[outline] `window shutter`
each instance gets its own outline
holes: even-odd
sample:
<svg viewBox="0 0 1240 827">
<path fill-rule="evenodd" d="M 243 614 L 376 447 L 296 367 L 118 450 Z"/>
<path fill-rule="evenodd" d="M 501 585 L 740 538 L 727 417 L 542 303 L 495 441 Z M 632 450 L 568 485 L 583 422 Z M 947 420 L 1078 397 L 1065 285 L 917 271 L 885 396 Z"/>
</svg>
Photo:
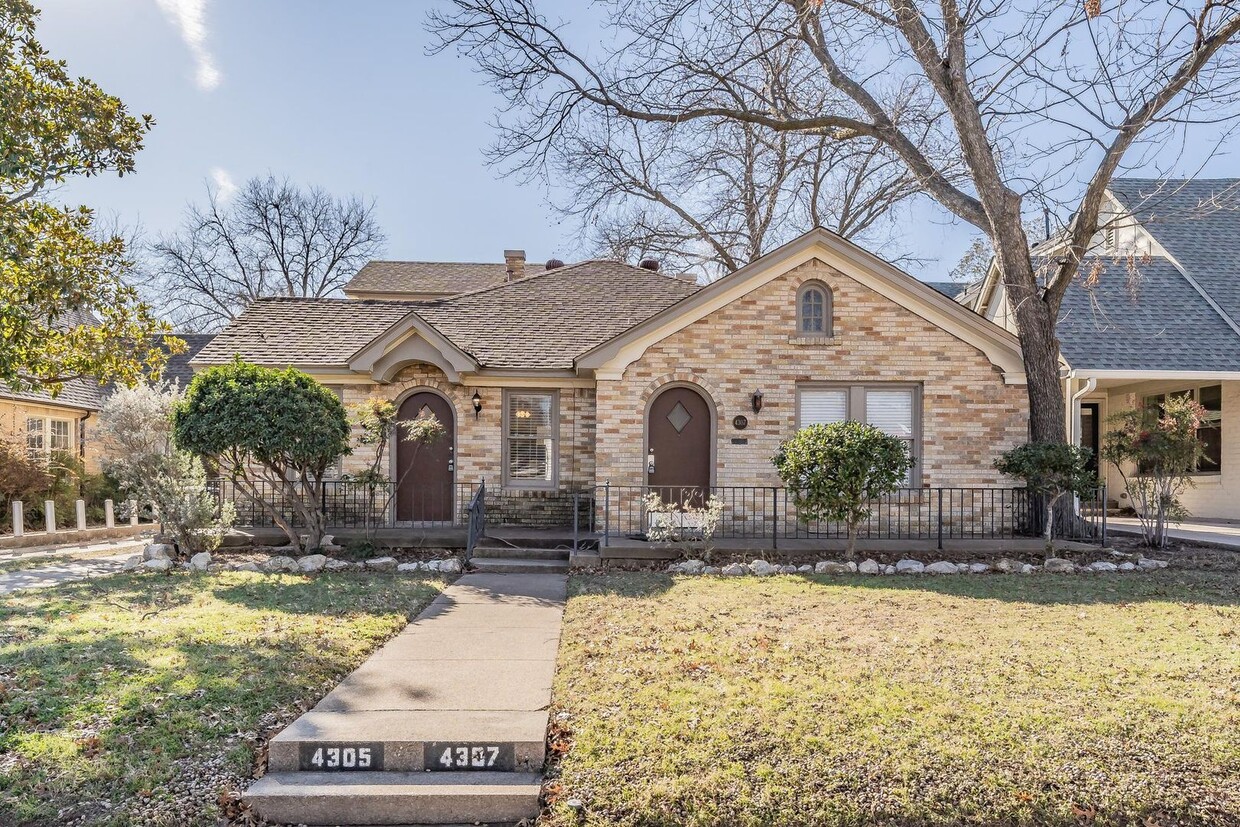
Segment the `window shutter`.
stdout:
<svg viewBox="0 0 1240 827">
<path fill-rule="evenodd" d="M 913 391 L 909 389 L 900 390 L 867 390 L 865 395 L 866 421 L 871 425 L 890 435 L 905 439 L 912 439 L 914 432 L 914 398 Z"/>
<path fill-rule="evenodd" d="M 845 421 L 847 417 L 848 403 L 848 392 L 844 389 L 806 389 L 800 393 L 800 427 L 816 424 L 826 424 Z"/>
</svg>

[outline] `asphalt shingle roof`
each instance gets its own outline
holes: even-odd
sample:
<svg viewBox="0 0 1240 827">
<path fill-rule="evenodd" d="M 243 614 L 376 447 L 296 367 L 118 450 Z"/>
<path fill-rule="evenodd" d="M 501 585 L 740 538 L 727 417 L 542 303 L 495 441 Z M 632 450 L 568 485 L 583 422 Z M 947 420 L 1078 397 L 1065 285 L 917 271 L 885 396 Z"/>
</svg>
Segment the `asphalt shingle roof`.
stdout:
<svg viewBox="0 0 1240 827">
<path fill-rule="evenodd" d="M 958 282 L 928 281 L 923 283 L 940 293 L 949 298 L 955 299 L 960 293 L 964 291 L 967 285 Z"/>
<path fill-rule="evenodd" d="M 5 383 L 0 383 L 0 398 L 4 398 L 44 403 L 88 410 L 99 410 L 108 389 L 94 380 L 86 377 L 65 382 L 60 393 L 54 399 L 50 392 L 39 390 L 33 390 L 15 393 Z M 94 314 L 88 309 L 70 308 L 60 315 L 57 321 L 58 327 L 66 329 L 79 326 L 93 326 L 99 323 Z"/>
<path fill-rule="evenodd" d="M 264 299 L 254 303 L 197 354 L 195 365 L 220 364 L 237 356 L 264 365 L 345 365 L 348 359 L 412 311 L 485 367 L 535 369 L 570 369 L 576 357 L 697 291 L 699 285 L 619 262 L 587 261 L 445 299 L 424 302 L 338 299 Z"/>
<path fill-rule="evenodd" d="M 256 364 L 281 367 L 292 365 L 344 365 L 349 358 L 417 306 L 411 302 L 369 300 L 268 298 L 255 301 L 236 319 L 204 346 L 193 361 L 195 365 L 227 364 L 236 354 Z"/>
<path fill-rule="evenodd" d="M 215 338 L 215 334 L 202 334 L 176 333 L 175 337 L 183 340 L 187 347 L 184 352 L 169 357 L 162 373 L 162 379 L 169 382 L 177 382 L 183 391 L 191 381 L 193 372 L 190 362 L 201 350 Z"/>
<path fill-rule="evenodd" d="M 1057 329 L 1063 355 L 1071 366 L 1080 369 L 1186 371 L 1230 370 L 1240 368 L 1240 337 L 1194 288 L 1172 262 L 1162 257 L 1136 263 L 1132 276 L 1123 260 L 1088 258 L 1081 265 L 1082 275 L 1066 290 Z M 1102 268 L 1092 286 L 1085 286 L 1096 266 Z"/>
<path fill-rule="evenodd" d="M 508 266 L 504 263 L 478 263 L 391 261 L 371 261 L 361 268 L 344 288 L 347 293 L 384 293 L 405 294 L 431 293 L 456 294 L 485 288 L 506 281 Z"/>
<path fill-rule="evenodd" d="M 1240 178 L 1161 181 L 1149 179 L 1116 179 L 1109 189 L 1150 233 L 1234 322 L 1240 323 Z"/>
<path fill-rule="evenodd" d="M 572 368 L 575 357 L 619 334 L 696 291 L 699 285 L 615 261 L 587 261 L 532 275 L 518 281 L 432 303 L 419 310 L 419 315 L 485 366 L 505 368 Z"/>
</svg>

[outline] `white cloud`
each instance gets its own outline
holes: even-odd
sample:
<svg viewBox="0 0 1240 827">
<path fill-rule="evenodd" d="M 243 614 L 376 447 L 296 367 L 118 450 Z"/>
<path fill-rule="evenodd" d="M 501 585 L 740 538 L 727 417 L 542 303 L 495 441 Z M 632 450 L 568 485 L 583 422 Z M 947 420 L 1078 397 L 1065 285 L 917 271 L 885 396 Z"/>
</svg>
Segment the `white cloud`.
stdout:
<svg viewBox="0 0 1240 827">
<path fill-rule="evenodd" d="M 177 27 L 181 37 L 190 51 L 197 65 L 195 80 L 198 87 L 204 91 L 209 91 L 217 87 L 222 77 L 207 46 L 206 8 L 207 0 L 156 0 L 158 6 Z"/>
<path fill-rule="evenodd" d="M 229 201 L 236 192 L 238 188 L 232 177 L 225 169 L 218 167 L 213 167 L 210 172 L 212 182 L 216 188 L 220 199 L 223 201 Z"/>
</svg>

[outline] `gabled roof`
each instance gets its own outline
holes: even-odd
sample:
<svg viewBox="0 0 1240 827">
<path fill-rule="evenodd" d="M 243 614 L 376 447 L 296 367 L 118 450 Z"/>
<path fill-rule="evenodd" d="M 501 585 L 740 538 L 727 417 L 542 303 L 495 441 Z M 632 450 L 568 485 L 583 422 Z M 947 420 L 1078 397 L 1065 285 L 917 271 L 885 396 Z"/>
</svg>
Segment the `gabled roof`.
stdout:
<svg viewBox="0 0 1240 827">
<path fill-rule="evenodd" d="M 418 304 L 413 302 L 325 299 L 265 298 L 253 303 L 210 342 L 191 361 L 195 367 L 227 363 L 237 354 L 254 363 L 270 366 L 344 366 L 352 356 L 397 322 L 406 317 Z"/>
<path fill-rule="evenodd" d="M 966 285 L 957 282 L 927 281 L 923 283 L 940 293 L 949 298 L 954 299 L 962 292 L 966 289 Z"/>
<path fill-rule="evenodd" d="M 597 376 L 617 377 L 652 344 L 721 308 L 800 265 L 818 259 L 983 352 L 1009 383 L 1024 383 L 1025 379 L 1018 339 L 1014 334 L 974 313 L 886 261 L 833 232 L 819 226 L 709 284 L 688 297 L 651 316 L 630 329 L 599 344 L 577 359 L 578 370 L 595 369 Z"/>
<path fill-rule="evenodd" d="M 697 291 L 696 284 L 620 262 L 594 260 L 545 271 L 520 280 L 421 306 L 418 314 L 487 368 L 570 369 L 579 355 Z"/>
<path fill-rule="evenodd" d="M 19 400 L 97 412 L 101 407 L 107 388 L 94 379 L 82 378 L 65 382 L 59 394 L 53 398 L 50 392 L 42 390 L 30 390 L 22 392 L 13 392 L 5 383 L 0 383 L 0 398 Z M 98 325 L 99 321 L 89 309 L 71 308 L 64 311 L 57 319 L 57 327 L 62 329 Z"/>
<path fill-rule="evenodd" d="M 507 280 L 507 267 L 505 263 L 476 263 L 397 261 L 371 261 L 362 267 L 344 287 L 345 294 L 446 294 L 457 294 L 489 287 Z"/>
<path fill-rule="evenodd" d="M 384 336 L 384 343 L 395 346 L 404 327 L 429 326 L 428 335 L 439 337 L 484 368 L 535 370 L 572 369 L 576 356 L 698 290 L 696 284 L 617 261 L 585 261 L 444 299 L 429 301 L 400 301 L 340 299 L 262 299 L 252 304 L 192 360 L 195 366 L 225 363 L 237 355 L 261 365 L 343 368 L 373 350 L 372 343 Z"/>
<path fill-rule="evenodd" d="M 1159 258 L 1134 263 L 1131 273 L 1125 261 L 1091 258 L 1082 261 L 1081 274 L 1065 291 L 1057 330 L 1063 356 L 1069 366 L 1080 370 L 1203 371 L 1240 369 L 1240 337 L 1167 258 Z M 1087 278 L 1097 267 L 1100 271 L 1096 279 Z"/>
<path fill-rule="evenodd" d="M 1116 179 L 1108 189 L 1159 243 L 1233 323 L 1240 323 L 1240 178 L 1183 180 Z"/>
<path fill-rule="evenodd" d="M 182 391 L 186 388 L 191 380 L 193 372 L 190 363 L 203 348 L 215 338 L 215 334 L 175 333 L 174 337 L 183 340 L 186 344 L 186 351 L 169 357 L 162 372 L 162 380 L 169 382 L 177 382 Z"/>
</svg>

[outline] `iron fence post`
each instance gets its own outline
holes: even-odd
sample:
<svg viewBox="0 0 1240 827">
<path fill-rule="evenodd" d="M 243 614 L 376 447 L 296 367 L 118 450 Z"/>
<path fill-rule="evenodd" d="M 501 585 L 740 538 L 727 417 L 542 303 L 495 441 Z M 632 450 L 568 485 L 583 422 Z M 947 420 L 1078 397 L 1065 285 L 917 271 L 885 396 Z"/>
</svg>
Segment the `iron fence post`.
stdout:
<svg viewBox="0 0 1240 827">
<path fill-rule="evenodd" d="M 772 497 L 772 551 L 778 550 L 778 487 L 771 487 Z"/>
<path fill-rule="evenodd" d="M 943 487 L 938 487 L 937 492 L 937 549 L 941 551 L 943 548 Z"/>
<path fill-rule="evenodd" d="M 1107 545 L 1107 533 L 1108 491 L 1105 483 L 1101 488 L 1102 493 L 1101 502 L 1101 542 L 1104 549 Z"/>
<path fill-rule="evenodd" d="M 604 532 L 603 543 L 604 547 L 609 547 L 610 517 L 610 483 L 608 479 L 605 484 Z"/>
<path fill-rule="evenodd" d="M 579 532 L 579 493 L 574 492 L 573 497 L 573 552 L 579 551 L 579 544 L 578 540 Z"/>
</svg>

